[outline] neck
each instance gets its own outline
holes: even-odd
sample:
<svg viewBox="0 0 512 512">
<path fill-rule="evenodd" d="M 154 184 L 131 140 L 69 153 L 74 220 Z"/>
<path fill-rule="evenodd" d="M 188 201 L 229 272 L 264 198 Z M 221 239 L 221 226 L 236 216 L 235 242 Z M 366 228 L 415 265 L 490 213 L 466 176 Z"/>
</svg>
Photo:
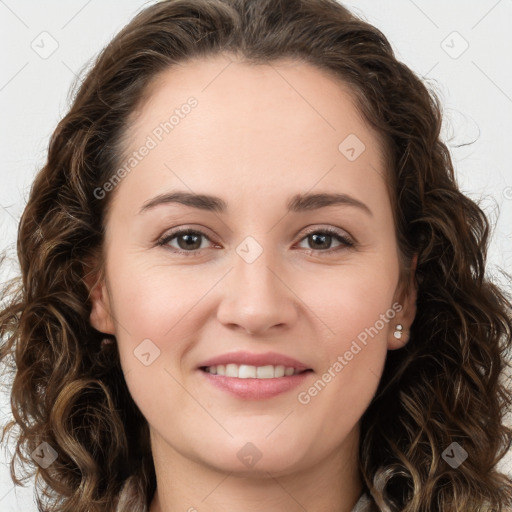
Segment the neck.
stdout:
<svg viewBox="0 0 512 512">
<path fill-rule="evenodd" d="M 211 512 L 260 512 L 263 508 L 269 512 L 304 512 L 304 510 L 314 510 L 320 512 L 351 512 L 362 492 L 362 487 L 358 467 L 358 427 L 345 438 L 343 445 L 315 464 L 294 471 L 280 472 L 265 471 L 249 476 L 230 471 L 223 471 L 186 457 L 174 450 L 158 434 L 151 433 L 152 452 L 155 465 L 157 488 L 148 512 L 173 512 L 177 511 L 196 512 L 207 509 Z"/>
</svg>

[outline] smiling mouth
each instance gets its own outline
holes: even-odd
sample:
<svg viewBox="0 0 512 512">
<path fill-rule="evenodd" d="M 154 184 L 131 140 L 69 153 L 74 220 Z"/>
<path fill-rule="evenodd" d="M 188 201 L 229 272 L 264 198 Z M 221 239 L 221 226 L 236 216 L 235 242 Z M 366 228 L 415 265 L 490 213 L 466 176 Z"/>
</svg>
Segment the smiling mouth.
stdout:
<svg viewBox="0 0 512 512">
<path fill-rule="evenodd" d="M 286 367 L 282 365 L 269 365 L 261 366 L 230 364 L 224 365 L 205 366 L 198 368 L 202 371 L 213 375 L 243 379 L 269 379 L 293 376 L 314 371 L 311 369 L 301 370 L 291 367 Z"/>
</svg>

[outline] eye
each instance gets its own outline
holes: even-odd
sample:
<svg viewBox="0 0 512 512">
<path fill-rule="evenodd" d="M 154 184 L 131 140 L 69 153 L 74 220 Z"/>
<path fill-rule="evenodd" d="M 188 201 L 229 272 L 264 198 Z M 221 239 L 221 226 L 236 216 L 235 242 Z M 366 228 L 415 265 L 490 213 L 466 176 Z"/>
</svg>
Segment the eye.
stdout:
<svg viewBox="0 0 512 512">
<path fill-rule="evenodd" d="M 188 229 L 182 229 L 169 234 L 158 241 L 158 246 L 169 246 L 172 248 L 177 249 L 175 252 L 184 254 L 185 256 L 193 255 L 203 248 L 201 242 L 201 237 L 210 240 L 205 234 L 199 231 Z M 175 239 L 176 239 L 178 246 L 177 248 L 169 243 Z"/>
<path fill-rule="evenodd" d="M 312 243 L 311 251 L 314 252 L 330 253 L 338 251 L 344 248 L 351 248 L 355 246 L 355 244 L 345 233 L 333 228 L 325 228 L 321 229 L 315 228 L 317 229 L 310 230 L 302 240 Z M 340 244 L 333 249 L 330 247 L 334 237 Z"/>
<path fill-rule="evenodd" d="M 300 241 L 309 241 L 313 246 L 309 248 L 311 253 L 332 253 L 344 249 L 355 247 L 355 242 L 343 232 L 333 228 L 326 228 L 320 229 L 316 228 L 309 231 Z M 187 256 L 194 256 L 201 252 L 205 247 L 202 243 L 202 238 L 211 242 L 210 238 L 204 233 L 198 230 L 186 229 L 182 229 L 170 233 L 161 238 L 157 243 L 158 246 L 164 246 L 179 254 Z M 333 239 L 338 241 L 339 245 L 333 249 L 331 246 Z M 176 241 L 177 247 L 170 243 Z"/>
</svg>

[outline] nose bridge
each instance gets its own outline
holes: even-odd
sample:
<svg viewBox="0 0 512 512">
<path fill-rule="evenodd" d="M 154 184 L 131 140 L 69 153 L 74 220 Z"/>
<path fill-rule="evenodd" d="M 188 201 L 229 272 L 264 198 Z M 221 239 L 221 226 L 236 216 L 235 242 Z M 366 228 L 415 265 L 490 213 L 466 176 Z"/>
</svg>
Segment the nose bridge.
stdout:
<svg viewBox="0 0 512 512">
<path fill-rule="evenodd" d="M 219 321 L 227 325 L 236 325 L 252 333 L 262 332 L 273 326 L 290 324 L 296 319 L 297 309 L 293 294 L 284 283 L 284 279 L 279 274 L 280 265 L 274 248 L 265 246 L 249 235 L 236 248 L 236 252 L 233 256 L 233 269 L 229 276 L 229 283 L 225 288 L 218 314 Z M 266 245 L 271 237 L 265 237 Z"/>
<path fill-rule="evenodd" d="M 267 303 L 278 299 L 277 294 L 283 292 L 279 288 L 276 272 L 270 270 L 277 267 L 276 260 L 275 249 L 269 246 L 269 237 L 264 241 L 265 247 L 253 237 L 247 237 L 236 249 L 237 256 L 234 259 L 234 277 L 241 288 L 245 291 L 244 296 L 248 297 L 251 295 L 255 297 L 259 296 L 266 299 Z"/>
</svg>

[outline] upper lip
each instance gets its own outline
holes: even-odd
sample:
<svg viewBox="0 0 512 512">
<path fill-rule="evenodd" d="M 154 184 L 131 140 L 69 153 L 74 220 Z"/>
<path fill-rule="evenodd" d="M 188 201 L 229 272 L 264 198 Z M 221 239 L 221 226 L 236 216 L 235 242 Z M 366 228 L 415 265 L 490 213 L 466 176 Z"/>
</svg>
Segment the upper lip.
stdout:
<svg viewBox="0 0 512 512">
<path fill-rule="evenodd" d="M 280 365 L 293 368 L 300 371 L 310 369 L 308 366 L 297 360 L 289 356 L 273 352 L 267 352 L 258 354 L 241 351 L 232 352 L 224 354 L 214 357 L 203 362 L 199 366 L 199 368 L 230 364 L 260 366 L 272 365 L 276 366 Z"/>
</svg>

